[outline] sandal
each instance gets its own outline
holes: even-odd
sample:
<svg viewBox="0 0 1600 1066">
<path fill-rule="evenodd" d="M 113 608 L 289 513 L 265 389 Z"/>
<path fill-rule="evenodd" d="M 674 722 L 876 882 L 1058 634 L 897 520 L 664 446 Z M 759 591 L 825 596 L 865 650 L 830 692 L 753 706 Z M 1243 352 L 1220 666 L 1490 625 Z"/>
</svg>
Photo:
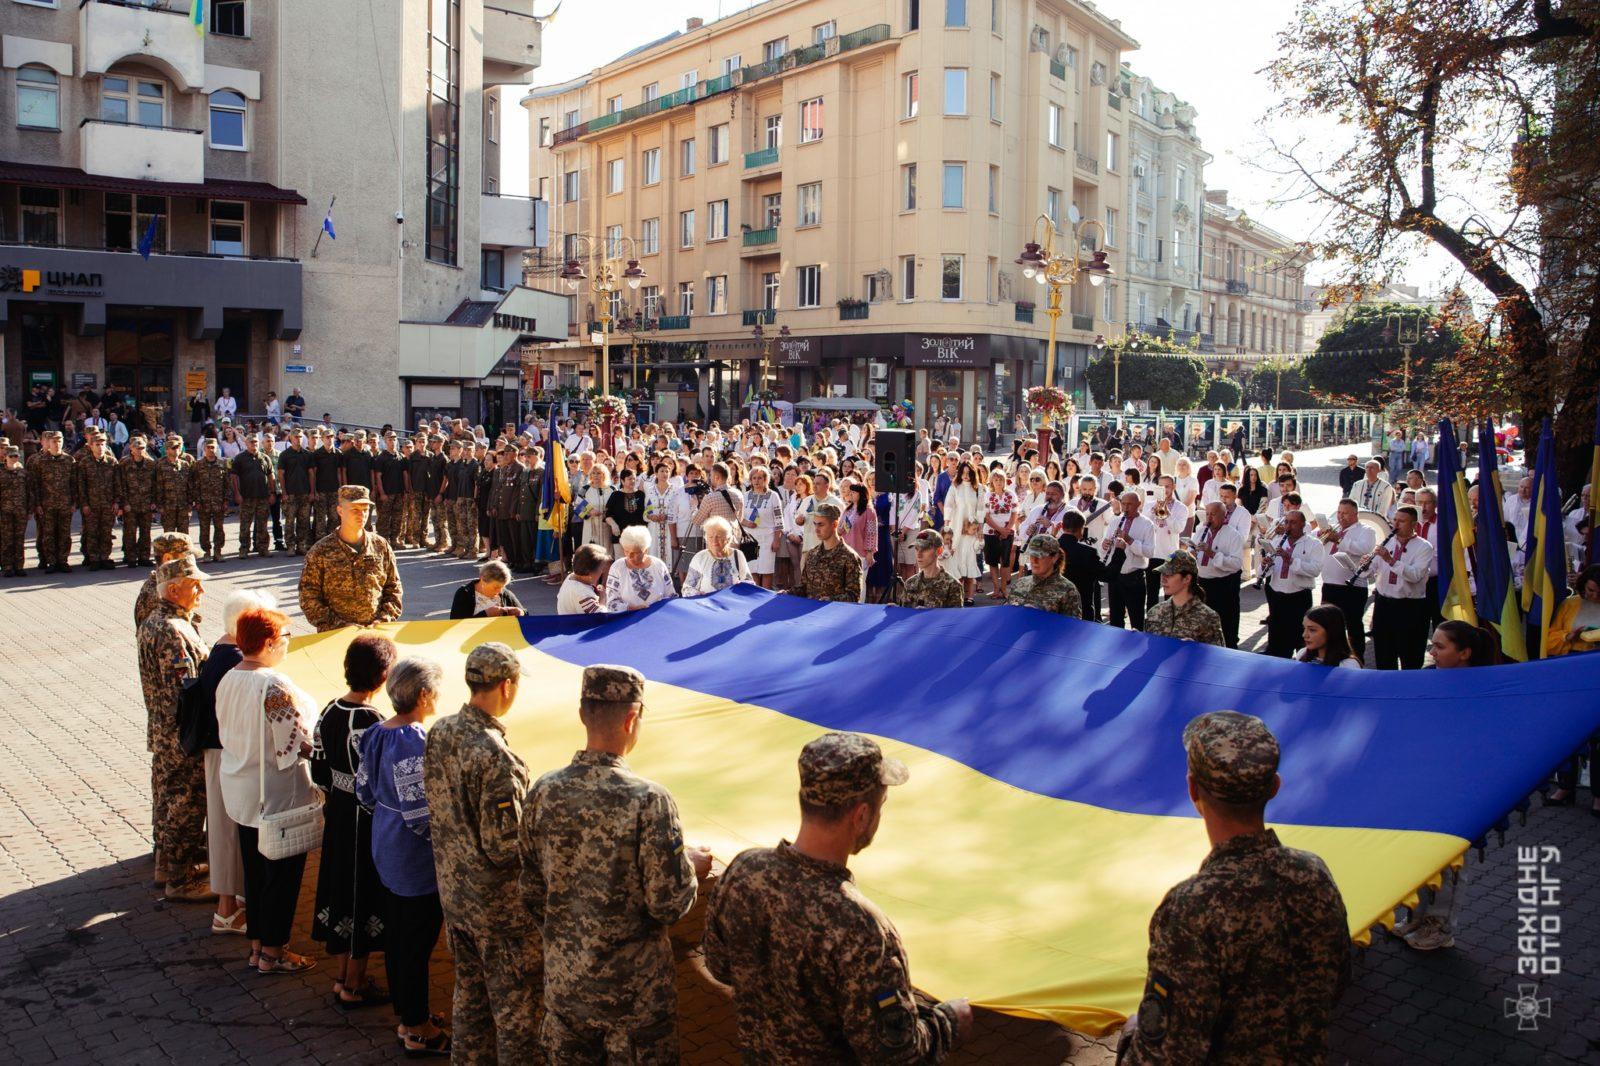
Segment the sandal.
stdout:
<svg viewBox="0 0 1600 1066">
<path fill-rule="evenodd" d="M 387 993 L 378 987 L 370 977 L 360 990 L 343 988 L 343 982 L 336 982 L 340 987 L 334 992 L 333 999 L 335 1008 L 343 1012 L 348 1012 L 387 1004 L 391 1001 Z M 344 998 L 347 993 L 357 998 L 351 999 Z"/>
<path fill-rule="evenodd" d="M 258 968 L 260 956 L 260 952 L 252 950 L 247 957 L 246 969 L 255 972 Z"/>
<path fill-rule="evenodd" d="M 216 934 L 227 934 L 244 935 L 247 931 L 247 922 L 245 909 L 239 908 L 231 917 L 225 918 L 214 912 L 211 924 L 211 933 Z"/>
<path fill-rule="evenodd" d="M 452 1044 L 451 1035 L 448 1031 L 442 1030 L 433 1037 L 425 1039 L 411 1035 L 401 1035 L 398 1040 L 406 1058 L 450 1057 Z"/>
<path fill-rule="evenodd" d="M 286 950 L 282 955 L 275 957 L 262 953 L 259 958 L 257 972 L 262 975 L 293 974 L 306 972 L 316 967 L 316 959 L 294 953 Z"/>
</svg>

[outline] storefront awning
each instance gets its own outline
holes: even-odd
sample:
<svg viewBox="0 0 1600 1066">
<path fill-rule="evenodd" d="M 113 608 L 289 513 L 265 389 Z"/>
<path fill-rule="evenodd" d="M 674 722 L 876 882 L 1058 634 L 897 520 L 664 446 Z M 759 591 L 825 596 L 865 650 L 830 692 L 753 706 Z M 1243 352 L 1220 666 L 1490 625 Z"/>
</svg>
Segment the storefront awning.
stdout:
<svg viewBox="0 0 1600 1066">
<path fill-rule="evenodd" d="M 300 205 L 308 202 L 295 191 L 260 182 L 214 179 L 198 184 L 154 181 L 87 174 L 82 169 L 0 160 L 0 182 L 159 196 L 174 196 Z"/>
</svg>

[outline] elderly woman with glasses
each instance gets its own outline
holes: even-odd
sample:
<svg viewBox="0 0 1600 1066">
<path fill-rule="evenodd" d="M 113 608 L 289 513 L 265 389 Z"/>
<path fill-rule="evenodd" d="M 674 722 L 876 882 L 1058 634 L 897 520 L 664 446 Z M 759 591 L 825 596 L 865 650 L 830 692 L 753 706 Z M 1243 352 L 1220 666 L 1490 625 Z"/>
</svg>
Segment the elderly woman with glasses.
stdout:
<svg viewBox="0 0 1600 1066">
<path fill-rule="evenodd" d="M 723 517 L 711 517 L 702 525 L 707 546 L 695 555 L 691 561 L 683 584 L 682 595 L 686 597 L 706 595 L 738 583 L 750 583 L 752 579 L 748 562 L 734 537 L 733 524 Z"/>
<path fill-rule="evenodd" d="M 526 612 L 518 597 L 508 587 L 512 574 L 505 563 L 495 560 L 481 565 L 477 579 L 467 582 L 456 590 L 452 604 L 450 618 L 457 619 L 480 617 L 522 617 Z"/>
<path fill-rule="evenodd" d="M 668 568 L 664 562 L 649 554 L 650 534 L 644 525 L 633 525 L 623 529 L 618 542 L 622 557 L 620 564 L 614 563 L 610 568 L 606 583 L 606 610 L 612 614 L 639 610 L 677 595 Z"/>
</svg>

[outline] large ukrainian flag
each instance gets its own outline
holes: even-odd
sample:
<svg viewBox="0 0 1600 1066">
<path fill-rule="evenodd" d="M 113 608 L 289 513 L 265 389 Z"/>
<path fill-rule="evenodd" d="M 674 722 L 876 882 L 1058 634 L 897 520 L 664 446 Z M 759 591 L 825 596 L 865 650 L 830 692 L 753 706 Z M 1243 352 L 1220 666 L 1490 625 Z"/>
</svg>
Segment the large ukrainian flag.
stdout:
<svg viewBox="0 0 1600 1066">
<path fill-rule="evenodd" d="M 442 659 L 450 682 L 443 708 L 465 697 L 460 668 L 468 649 L 487 639 L 517 647 L 527 670 L 508 734 L 535 774 L 565 764 L 584 741 L 575 706 L 582 665 L 601 662 L 632 664 L 650 678 L 643 740 L 630 762 L 676 795 L 690 841 L 708 843 L 721 859 L 794 833 L 798 820 L 796 759 L 801 745 L 828 728 L 872 733 L 911 768 L 910 784 L 893 791 L 876 843 L 852 862 L 862 886 L 905 934 L 916 984 L 938 997 L 969 996 L 981 1006 L 1042 1017 L 1096 1035 L 1117 1024 L 1136 1008 L 1144 980 L 1148 920 L 1167 888 L 1195 871 L 1208 851 L 1204 831 L 1187 798 L 1180 730 L 1197 713 L 1222 707 L 1262 715 L 1281 740 L 1283 789 L 1267 812 L 1286 843 L 1321 854 L 1339 882 L 1357 941 L 1497 824 L 1600 724 L 1600 655 L 1453 672 L 1382 674 L 1327 669 L 1122 631 L 1020 608 L 929 611 L 812 602 L 740 585 L 710 598 L 672 601 L 631 615 L 401 623 L 385 627 L 408 653 Z M 320 699 L 337 695 L 348 630 L 298 639 L 287 666 Z"/>
</svg>

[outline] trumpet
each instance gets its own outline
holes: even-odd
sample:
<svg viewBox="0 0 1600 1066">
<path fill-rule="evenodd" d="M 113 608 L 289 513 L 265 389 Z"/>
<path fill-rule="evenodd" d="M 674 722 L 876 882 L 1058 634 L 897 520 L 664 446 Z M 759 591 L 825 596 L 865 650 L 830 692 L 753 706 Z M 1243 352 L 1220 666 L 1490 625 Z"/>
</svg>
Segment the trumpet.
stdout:
<svg viewBox="0 0 1600 1066">
<path fill-rule="evenodd" d="M 1323 543 L 1330 546 L 1338 544 L 1342 540 L 1345 530 L 1340 527 L 1335 526 L 1321 529 L 1317 534 L 1318 539 Z"/>
<path fill-rule="evenodd" d="M 1152 512 L 1155 518 L 1159 520 L 1164 520 L 1168 518 L 1170 511 L 1167 503 L 1164 499 L 1158 501 L 1155 505 Z"/>
</svg>

